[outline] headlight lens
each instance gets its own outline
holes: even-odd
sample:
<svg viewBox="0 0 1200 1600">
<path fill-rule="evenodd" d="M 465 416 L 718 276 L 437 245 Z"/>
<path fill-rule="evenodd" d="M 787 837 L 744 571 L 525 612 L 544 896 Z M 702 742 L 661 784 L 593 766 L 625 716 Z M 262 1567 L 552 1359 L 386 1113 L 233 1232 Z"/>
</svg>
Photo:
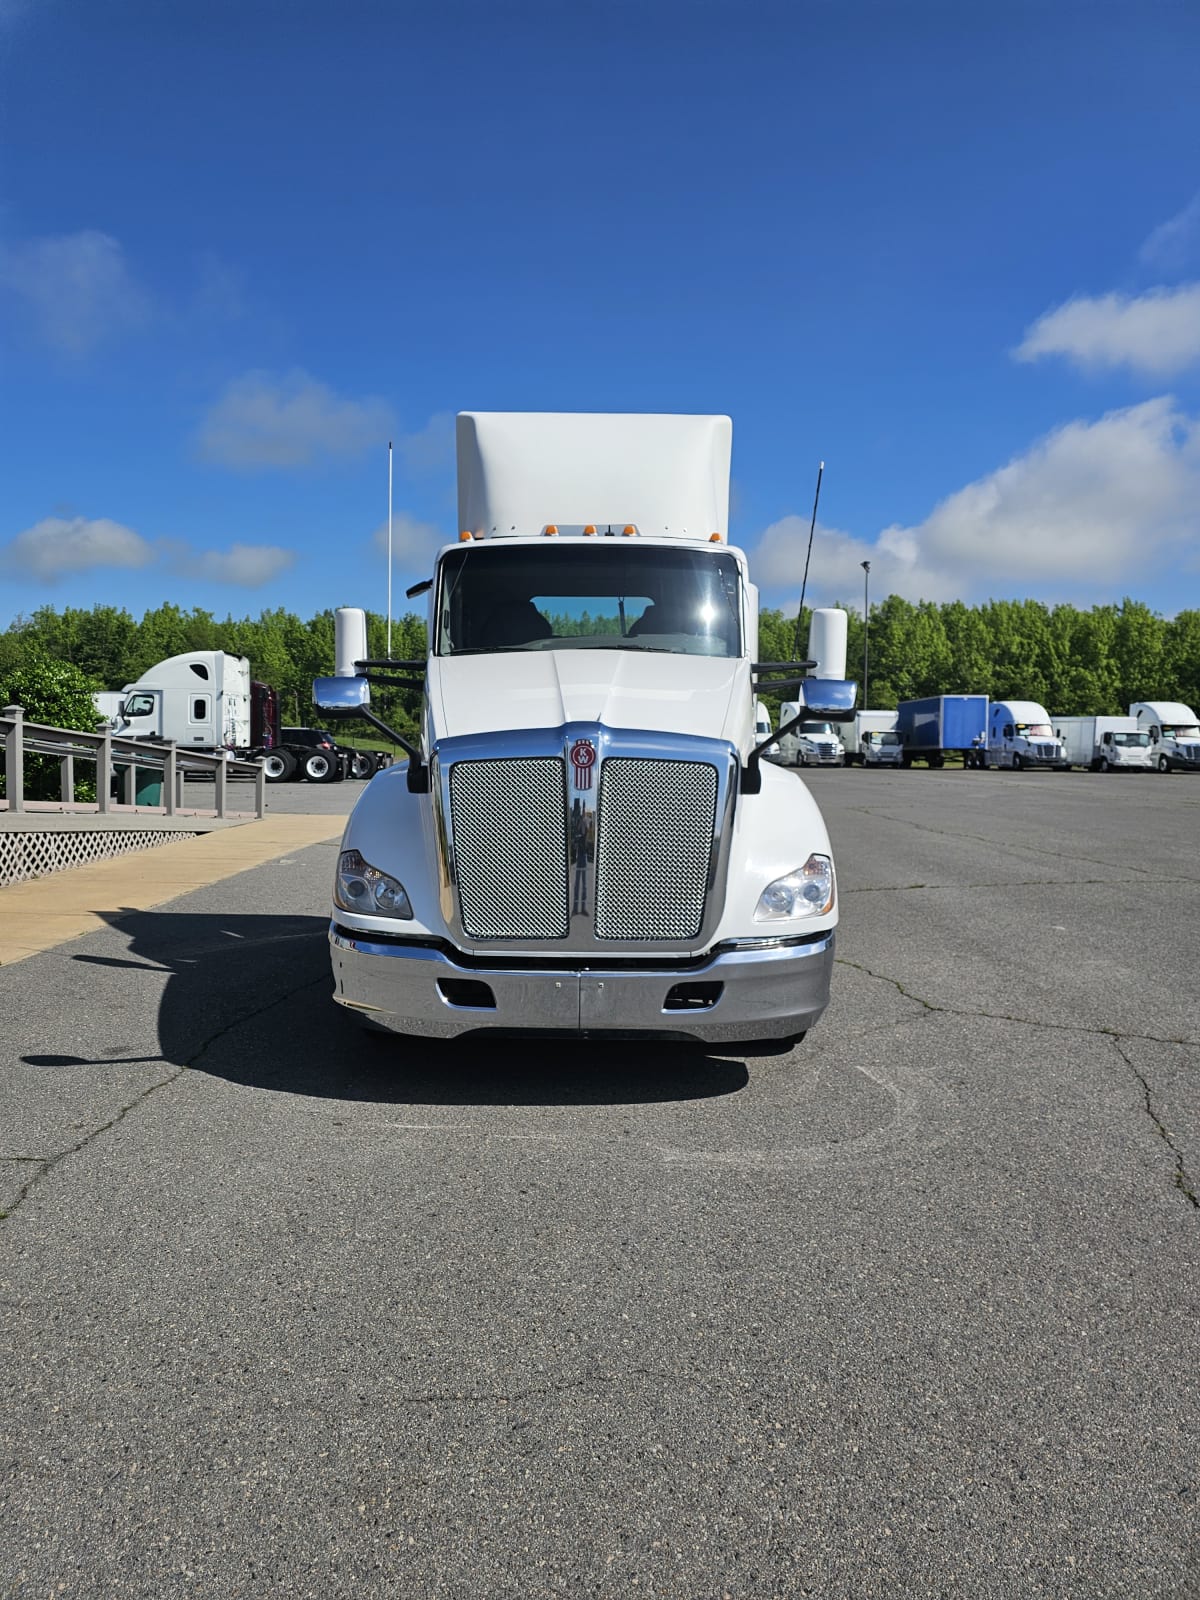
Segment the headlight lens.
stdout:
<svg viewBox="0 0 1200 1600">
<path fill-rule="evenodd" d="M 833 862 L 828 856 L 813 853 L 803 866 L 767 885 L 760 897 L 755 913 L 755 921 L 779 921 L 808 916 L 826 914 L 834 907 L 835 885 Z"/>
<path fill-rule="evenodd" d="M 341 909 L 366 915 L 380 915 L 412 920 L 413 912 L 405 888 L 394 878 L 367 863 L 357 850 L 341 851 L 334 887 L 334 902 Z"/>
</svg>

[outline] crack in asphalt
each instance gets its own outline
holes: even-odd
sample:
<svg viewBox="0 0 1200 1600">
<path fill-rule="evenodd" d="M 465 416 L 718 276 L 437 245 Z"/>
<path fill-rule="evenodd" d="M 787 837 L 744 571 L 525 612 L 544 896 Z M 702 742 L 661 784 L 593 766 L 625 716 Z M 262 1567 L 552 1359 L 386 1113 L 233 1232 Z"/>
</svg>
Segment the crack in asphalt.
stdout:
<svg viewBox="0 0 1200 1600">
<path fill-rule="evenodd" d="M 961 884 L 914 883 L 905 885 L 881 886 L 866 886 L 854 889 L 841 889 L 842 897 L 865 894 L 904 893 L 916 890 L 960 891 L 996 888 L 1005 889 L 1020 887 L 1035 887 L 1111 886 L 1113 880 L 1109 877 L 1098 879 L 1069 879 L 1057 880 L 1042 878 L 1035 880 L 1011 880 Z M 1139 881 L 1178 882 L 1178 878 L 1173 877 L 1169 879 L 1148 879 Z"/>
<path fill-rule="evenodd" d="M 1175 1167 L 1174 1184 L 1193 1208 L 1200 1211 L 1200 1201 L 1184 1163 L 1183 1156 L 1155 1108 L 1148 1079 L 1135 1065 L 1123 1047 L 1120 1038 L 1114 1036 L 1112 1041 L 1116 1050 L 1142 1091 L 1144 1108 L 1157 1134 L 1163 1141 L 1172 1155 Z"/>
<path fill-rule="evenodd" d="M 20 1189 L 7 1208 L 0 1208 L 0 1224 L 12 1217 L 38 1185 L 72 1155 L 82 1152 L 103 1134 L 119 1126 L 127 1116 L 154 1095 L 194 1068 L 214 1044 L 234 1030 L 251 1022 L 307 989 L 313 988 L 326 981 L 323 975 L 298 984 L 252 1010 L 239 1015 L 204 1039 L 195 1052 L 171 1072 L 145 1088 L 105 1122 L 89 1131 L 77 1142 L 49 1157 L 29 1158 L 38 1162 L 38 1169 Z"/>
<path fill-rule="evenodd" d="M 988 1020 L 1047 1030 L 1105 1039 L 1112 1043 L 1142 1090 L 1145 1111 L 1173 1157 L 1175 1172 L 1174 1184 L 1193 1209 L 1200 1210 L 1200 1201 L 1184 1163 L 1183 1157 L 1154 1108 L 1148 1080 L 1136 1067 L 1123 1047 L 1122 1040 L 1199 1048 L 1200 1041 L 1188 1039 L 1133 1033 L 1126 1030 L 1055 1023 L 992 1012 L 982 1009 L 968 1009 L 935 1003 L 909 990 L 898 980 L 843 957 L 835 957 L 836 963 L 893 986 L 905 999 L 918 1006 L 927 1014 L 944 1014 L 976 1020 Z"/>
</svg>

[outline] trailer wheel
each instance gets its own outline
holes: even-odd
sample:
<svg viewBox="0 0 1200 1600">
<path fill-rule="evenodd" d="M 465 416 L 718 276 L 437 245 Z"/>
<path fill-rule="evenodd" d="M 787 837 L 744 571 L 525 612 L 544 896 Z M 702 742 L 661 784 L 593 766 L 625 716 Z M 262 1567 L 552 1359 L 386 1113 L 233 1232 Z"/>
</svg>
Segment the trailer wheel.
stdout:
<svg viewBox="0 0 1200 1600">
<path fill-rule="evenodd" d="M 278 749 L 269 751 L 263 759 L 266 781 L 271 783 L 288 781 L 294 776 L 297 766 L 296 758 L 290 751 Z"/>
<path fill-rule="evenodd" d="M 375 757 L 371 753 L 364 751 L 355 751 L 351 757 L 351 765 L 350 776 L 357 780 L 369 780 L 374 774 L 377 769 Z"/>
<path fill-rule="evenodd" d="M 303 768 L 304 776 L 308 781 L 322 783 L 331 782 L 335 773 L 335 765 L 332 759 L 323 752 L 317 750 L 312 752 L 304 759 Z"/>
<path fill-rule="evenodd" d="M 930 768 L 942 768 L 944 765 L 944 756 L 940 753 L 929 756 L 928 764 Z"/>
</svg>

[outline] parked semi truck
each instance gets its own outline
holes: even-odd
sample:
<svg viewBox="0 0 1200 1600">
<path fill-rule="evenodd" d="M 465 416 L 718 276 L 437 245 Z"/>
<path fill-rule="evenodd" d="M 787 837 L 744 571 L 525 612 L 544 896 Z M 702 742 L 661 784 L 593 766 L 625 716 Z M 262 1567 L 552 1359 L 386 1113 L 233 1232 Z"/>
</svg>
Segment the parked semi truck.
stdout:
<svg viewBox="0 0 1200 1600">
<path fill-rule="evenodd" d="M 1062 741 L 1068 764 L 1096 771 L 1125 770 L 1152 770 L 1154 763 L 1149 734 L 1138 728 L 1136 716 L 1071 716 L 1054 718 L 1055 735 Z"/>
<path fill-rule="evenodd" d="M 1019 770 L 1025 768 L 1048 768 L 1067 770 L 1070 765 L 1062 740 L 1055 737 L 1048 714 L 1038 702 L 1015 701 L 993 702 L 988 710 L 986 756 L 986 766 Z"/>
<path fill-rule="evenodd" d="M 1195 712 L 1185 704 L 1176 702 L 1137 702 L 1129 707 L 1130 716 L 1136 718 L 1138 727 L 1148 734 L 1154 763 L 1160 772 L 1181 771 L 1200 771 L 1200 729 Z"/>
<path fill-rule="evenodd" d="M 845 760 L 845 747 L 839 729 L 832 720 L 803 716 L 804 708 L 801 702 L 789 701 L 781 705 L 781 725 L 802 716 L 792 734 L 781 736 L 778 742 L 781 763 L 792 766 L 842 766 Z"/>
<path fill-rule="evenodd" d="M 732 425 L 727 417 L 462 413 L 457 420 L 460 541 L 440 549 L 431 578 L 409 592 L 429 594 L 428 658 L 404 663 L 369 660 L 353 615 L 339 634 L 337 675 L 313 685 L 325 714 L 369 715 L 372 681 L 419 683 L 425 700 L 421 731 L 407 758 L 366 787 L 347 824 L 338 860 L 330 932 L 335 1000 L 373 1025 L 402 1034 L 441 1037 L 537 1032 L 686 1039 L 733 1052 L 789 1046 L 819 1019 L 828 1001 L 838 909 L 834 862 L 823 818 L 801 779 L 765 762 L 755 727 L 758 693 L 797 685 L 800 710 L 823 720 L 851 715 L 856 686 L 806 675 L 806 664 L 757 662 L 758 599 L 743 552 L 726 543 Z"/>
<path fill-rule="evenodd" d="M 899 702 L 896 726 L 902 746 L 902 764 L 909 768 L 915 759 L 925 760 L 930 767 L 943 767 L 947 755 L 961 755 L 968 764 L 973 764 L 983 744 L 988 721 L 988 699 L 982 695 L 943 695 Z"/>
<path fill-rule="evenodd" d="M 177 745 L 210 753 L 225 750 L 243 760 L 263 759 L 269 782 L 303 777 L 316 782 L 334 781 L 350 774 L 365 777 L 392 759 L 386 751 L 353 751 L 341 749 L 322 730 L 280 729 L 278 695 L 272 687 L 252 678 L 249 659 L 219 651 L 191 651 L 164 659 L 118 692 L 102 692 L 95 697 L 98 715 L 123 737 L 174 741 Z"/>
</svg>

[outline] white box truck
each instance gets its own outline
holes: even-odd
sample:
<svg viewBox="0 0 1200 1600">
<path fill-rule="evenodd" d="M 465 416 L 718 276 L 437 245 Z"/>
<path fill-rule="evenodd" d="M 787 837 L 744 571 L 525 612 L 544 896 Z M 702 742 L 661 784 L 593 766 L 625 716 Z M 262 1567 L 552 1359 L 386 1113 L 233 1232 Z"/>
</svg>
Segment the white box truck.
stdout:
<svg viewBox="0 0 1200 1600">
<path fill-rule="evenodd" d="M 838 905 L 830 840 L 816 804 L 800 779 L 762 760 L 766 743 L 755 735 L 757 691 L 799 686 L 801 709 L 825 719 L 852 715 L 855 685 L 805 676 L 808 664 L 757 662 L 758 600 L 744 552 L 726 543 L 731 435 L 728 417 L 463 413 L 457 419 L 460 540 L 439 550 L 432 578 L 409 591 L 429 593 L 428 657 L 406 663 L 365 658 L 365 636 L 350 625 L 339 639 L 337 675 L 314 683 L 314 700 L 328 714 L 368 716 L 372 682 L 420 686 L 425 701 L 421 732 L 402 762 L 369 784 L 349 819 L 338 856 L 330 931 L 335 1001 L 372 1025 L 401 1034 L 443 1038 L 534 1033 L 689 1040 L 732 1053 L 787 1048 L 820 1018 L 828 1002 Z"/>
<path fill-rule="evenodd" d="M 1054 718 L 1055 734 L 1063 743 L 1068 764 L 1096 771 L 1151 770 L 1154 765 L 1148 732 L 1139 729 L 1136 718 L 1129 716 L 1071 716 Z"/>
<path fill-rule="evenodd" d="M 1181 771 L 1200 771 L 1200 729 L 1195 712 L 1186 704 L 1175 702 L 1137 702 L 1129 707 L 1130 715 L 1136 719 L 1138 726 L 1148 733 L 1154 763 L 1160 772 Z"/>
<path fill-rule="evenodd" d="M 845 745 L 845 761 L 847 765 L 860 764 L 867 766 L 901 766 L 904 748 L 897 730 L 898 714 L 895 710 L 863 709 L 856 712 L 852 729 L 847 730 L 848 735 Z"/>
<path fill-rule="evenodd" d="M 986 764 L 990 768 L 1010 768 L 1016 770 L 1035 768 L 1068 769 L 1070 764 L 1061 740 L 1055 737 L 1048 712 L 1037 702 L 1013 700 L 1005 702 L 992 702 L 988 708 Z"/>
</svg>

